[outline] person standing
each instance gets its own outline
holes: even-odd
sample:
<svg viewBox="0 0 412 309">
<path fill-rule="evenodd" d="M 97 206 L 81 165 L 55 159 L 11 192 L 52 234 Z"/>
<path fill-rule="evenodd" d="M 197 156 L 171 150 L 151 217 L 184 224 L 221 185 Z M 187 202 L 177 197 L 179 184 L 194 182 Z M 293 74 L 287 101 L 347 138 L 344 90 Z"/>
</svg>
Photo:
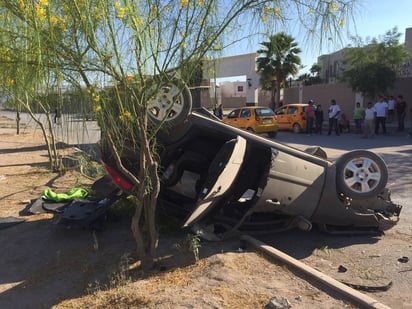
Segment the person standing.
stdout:
<svg viewBox="0 0 412 309">
<path fill-rule="evenodd" d="M 383 127 L 382 128 L 383 134 L 386 134 L 386 119 L 388 111 L 388 104 L 385 100 L 383 96 L 379 96 L 379 100 L 375 103 L 374 107 L 376 112 L 375 129 L 375 134 L 378 135 L 379 133 L 379 126 Z"/>
<path fill-rule="evenodd" d="M 359 134 L 360 133 L 362 132 L 362 125 L 364 113 L 365 109 L 361 106 L 360 102 L 356 102 L 356 105 L 354 111 L 353 117 L 355 124 L 355 133 Z"/>
<path fill-rule="evenodd" d="M 57 107 L 55 110 L 54 121 L 54 123 L 57 125 L 61 125 L 61 113 L 59 109 Z"/>
<path fill-rule="evenodd" d="M 331 101 L 331 105 L 329 106 L 328 113 L 329 122 L 328 135 L 331 135 L 332 129 L 334 129 L 337 136 L 339 136 L 338 118 L 341 110 L 335 99 L 332 99 Z"/>
<path fill-rule="evenodd" d="M 398 95 L 397 99 L 396 106 L 398 121 L 398 127 L 397 131 L 399 132 L 403 132 L 405 127 L 404 124 L 406 115 L 407 105 L 402 95 Z"/>
<path fill-rule="evenodd" d="M 223 111 L 222 104 L 220 104 L 216 106 L 215 107 L 213 111 L 214 115 L 220 119 L 224 118 L 223 117 Z"/>
<path fill-rule="evenodd" d="M 374 124 L 376 111 L 373 105 L 372 106 L 372 102 L 367 102 L 367 107 L 364 111 L 363 115 L 364 121 L 364 133 L 362 137 L 365 138 L 373 138 L 374 136 Z"/>
<path fill-rule="evenodd" d="M 311 135 L 313 131 L 314 122 L 315 118 L 315 113 L 314 102 L 313 100 L 309 100 L 308 105 L 305 110 L 306 116 L 306 130 L 308 135 Z"/>
<path fill-rule="evenodd" d="M 315 129 L 316 133 L 321 135 L 322 133 L 322 129 L 324 118 L 324 116 L 322 108 L 320 104 L 319 103 L 316 107 L 315 112 Z"/>
<path fill-rule="evenodd" d="M 387 119 L 389 123 L 392 123 L 394 119 L 395 113 L 395 108 L 396 102 L 393 96 L 390 96 L 388 102 L 388 119 Z"/>
</svg>

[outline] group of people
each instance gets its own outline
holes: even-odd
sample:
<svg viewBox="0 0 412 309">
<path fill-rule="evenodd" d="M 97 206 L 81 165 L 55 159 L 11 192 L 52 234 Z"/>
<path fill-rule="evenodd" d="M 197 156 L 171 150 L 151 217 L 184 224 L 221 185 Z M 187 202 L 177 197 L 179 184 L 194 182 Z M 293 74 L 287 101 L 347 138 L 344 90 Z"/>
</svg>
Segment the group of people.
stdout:
<svg viewBox="0 0 412 309">
<path fill-rule="evenodd" d="M 314 133 L 321 134 L 322 134 L 322 127 L 324 119 L 323 110 L 322 111 L 322 107 L 319 103 L 315 108 L 314 102 L 313 100 L 309 100 L 308 105 L 305 110 L 306 116 L 306 124 L 307 134 L 310 135 Z"/>
<path fill-rule="evenodd" d="M 405 128 L 405 120 L 407 113 L 407 105 L 403 95 L 398 95 L 395 101 L 392 95 L 387 101 L 384 96 L 379 96 L 378 100 L 374 105 L 372 102 L 368 102 L 366 108 L 363 112 L 364 126 L 364 132 L 363 137 L 367 138 L 371 138 L 379 134 L 380 127 L 382 129 L 382 133 L 385 134 L 387 133 L 386 124 L 388 122 L 392 122 L 395 117 L 396 112 L 398 122 L 397 125 L 397 132 L 404 132 Z M 357 103 L 357 107 L 361 109 L 360 104 L 361 103 Z M 409 131 L 412 135 L 412 126 Z M 362 126 L 362 122 L 360 122 L 360 126 Z M 356 113 L 356 107 L 355 110 Z"/>
<path fill-rule="evenodd" d="M 305 110 L 306 116 L 306 122 L 307 134 L 311 135 L 314 133 L 318 134 L 322 134 L 322 130 L 324 119 L 324 113 L 321 104 L 315 105 L 313 100 L 309 100 L 308 105 Z M 340 115 L 341 111 L 340 106 L 337 104 L 335 99 L 332 99 L 329 107 L 327 116 L 329 121 L 328 131 L 328 135 L 331 135 L 332 130 L 334 130 L 336 135 L 340 135 L 340 131 L 345 130 L 342 127 L 346 125 L 349 129 L 349 121 L 344 114 Z"/>
<path fill-rule="evenodd" d="M 363 133 L 362 137 L 371 138 L 378 134 L 381 127 L 383 135 L 387 133 L 386 126 L 386 122 L 393 122 L 396 112 L 398 123 L 397 131 L 402 133 L 405 129 L 405 121 L 407 110 L 407 105 L 405 100 L 402 95 L 398 95 L 395 101 L 392 95 L 387 101 L 383 96 L 379 96 L 378 101 L 374 104 L 368 101 L 366 108 L 362 107 L 360 102 L 356 102 L 355 108 L 353 112 L 353 118 L 355 126 L 355 133 L 359 134 Z M 341 113 L 341 108 L 333 98 L 327 111 L 328 121 L 328 136 L 333 132 L 338 136 L 342 132 L 349 132 L 350 122 L 344 113 Z M 324 119 L 322 107 L 319 103 L 316 107 L 313 100 L 310 100 L 306 109 L 307 133 L 309 136 L 313 133 L 322 134 L 322 126 Z M 408 133 L 408 137 L 412 137 L 412 125 Z"/>
</svg>

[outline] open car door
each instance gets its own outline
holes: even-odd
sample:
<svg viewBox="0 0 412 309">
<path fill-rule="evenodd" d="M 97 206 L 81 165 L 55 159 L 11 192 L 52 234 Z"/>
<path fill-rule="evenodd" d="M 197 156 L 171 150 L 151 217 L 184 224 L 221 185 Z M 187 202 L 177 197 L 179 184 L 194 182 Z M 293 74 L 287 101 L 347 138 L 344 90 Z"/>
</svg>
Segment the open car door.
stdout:
<svg viewBox="0 0 412 309">
<path fill-rule="evenodd" d="M 226 142 L 216 155 L 208 169 L 208 176 L 201 190 L 195 209 L 188 217 L 182 227 L 187 227 L 192 225 L 203 217 L 215 207 L 232 186 L 235 181 L 243 163 L 246 151 L 246 139 L 238 135 L 237 138 Z"/>
</svg>

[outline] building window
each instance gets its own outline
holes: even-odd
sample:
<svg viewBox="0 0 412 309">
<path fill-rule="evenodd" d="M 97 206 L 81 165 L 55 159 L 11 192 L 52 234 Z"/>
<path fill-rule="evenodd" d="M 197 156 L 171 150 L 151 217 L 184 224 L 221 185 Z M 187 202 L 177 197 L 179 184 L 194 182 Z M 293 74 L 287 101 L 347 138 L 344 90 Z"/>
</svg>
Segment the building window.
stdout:
<svg viewBox="0 0 412 309">
<path fill-rule="evenodd" d="M 243 86 L 237 86 L 237 91 L 239 92 L 243 92 L 244 90 L 243 91 Z"/>
</svg>

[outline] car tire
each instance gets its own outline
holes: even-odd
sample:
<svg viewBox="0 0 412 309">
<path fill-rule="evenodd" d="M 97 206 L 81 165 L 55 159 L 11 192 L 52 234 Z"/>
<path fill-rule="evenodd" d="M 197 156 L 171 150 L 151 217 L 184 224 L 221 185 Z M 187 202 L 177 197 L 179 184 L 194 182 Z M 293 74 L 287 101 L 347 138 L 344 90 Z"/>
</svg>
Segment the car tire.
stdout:
<svg viewBox="0 0 412 309">
<path fill-rule="evenodd" d="M 350 198 L 357 199 L 368 198 L 376 196 L 385 188 L 388 180 L 388 172 L 386 164 L 382 158 L 378 155 L 369 151 L 361 150 L 356 150 L 345 154 L 338 159 L 336 163 L 337 190 Z"/>
<path fill-rule="evenodd" d="M 277 132 L 275 131 L 271 131 L 273 132 L 268 132 L 268 136 L 271 138 L 275 138 L 277 136 Z"/>
<path fill-rule="evenodd" d="M 159 124 L 163 122 L 170 126 L 174 126 L 180 124 L 187 118 L 191 111 L 192 107 L 192 97 L 189 89 L 182 81 L 175 77 L 160 87 L 160 91 L 148 102 L 148 116 L 155 124 Z"/>
<path fill-rule="evenodd" d="M 300 133 L 302 129 L 301 130 L 301 126 L 297 123 L 295 123 L 292 128 L 293 132 L 296 133 Z"/>
</svg>

